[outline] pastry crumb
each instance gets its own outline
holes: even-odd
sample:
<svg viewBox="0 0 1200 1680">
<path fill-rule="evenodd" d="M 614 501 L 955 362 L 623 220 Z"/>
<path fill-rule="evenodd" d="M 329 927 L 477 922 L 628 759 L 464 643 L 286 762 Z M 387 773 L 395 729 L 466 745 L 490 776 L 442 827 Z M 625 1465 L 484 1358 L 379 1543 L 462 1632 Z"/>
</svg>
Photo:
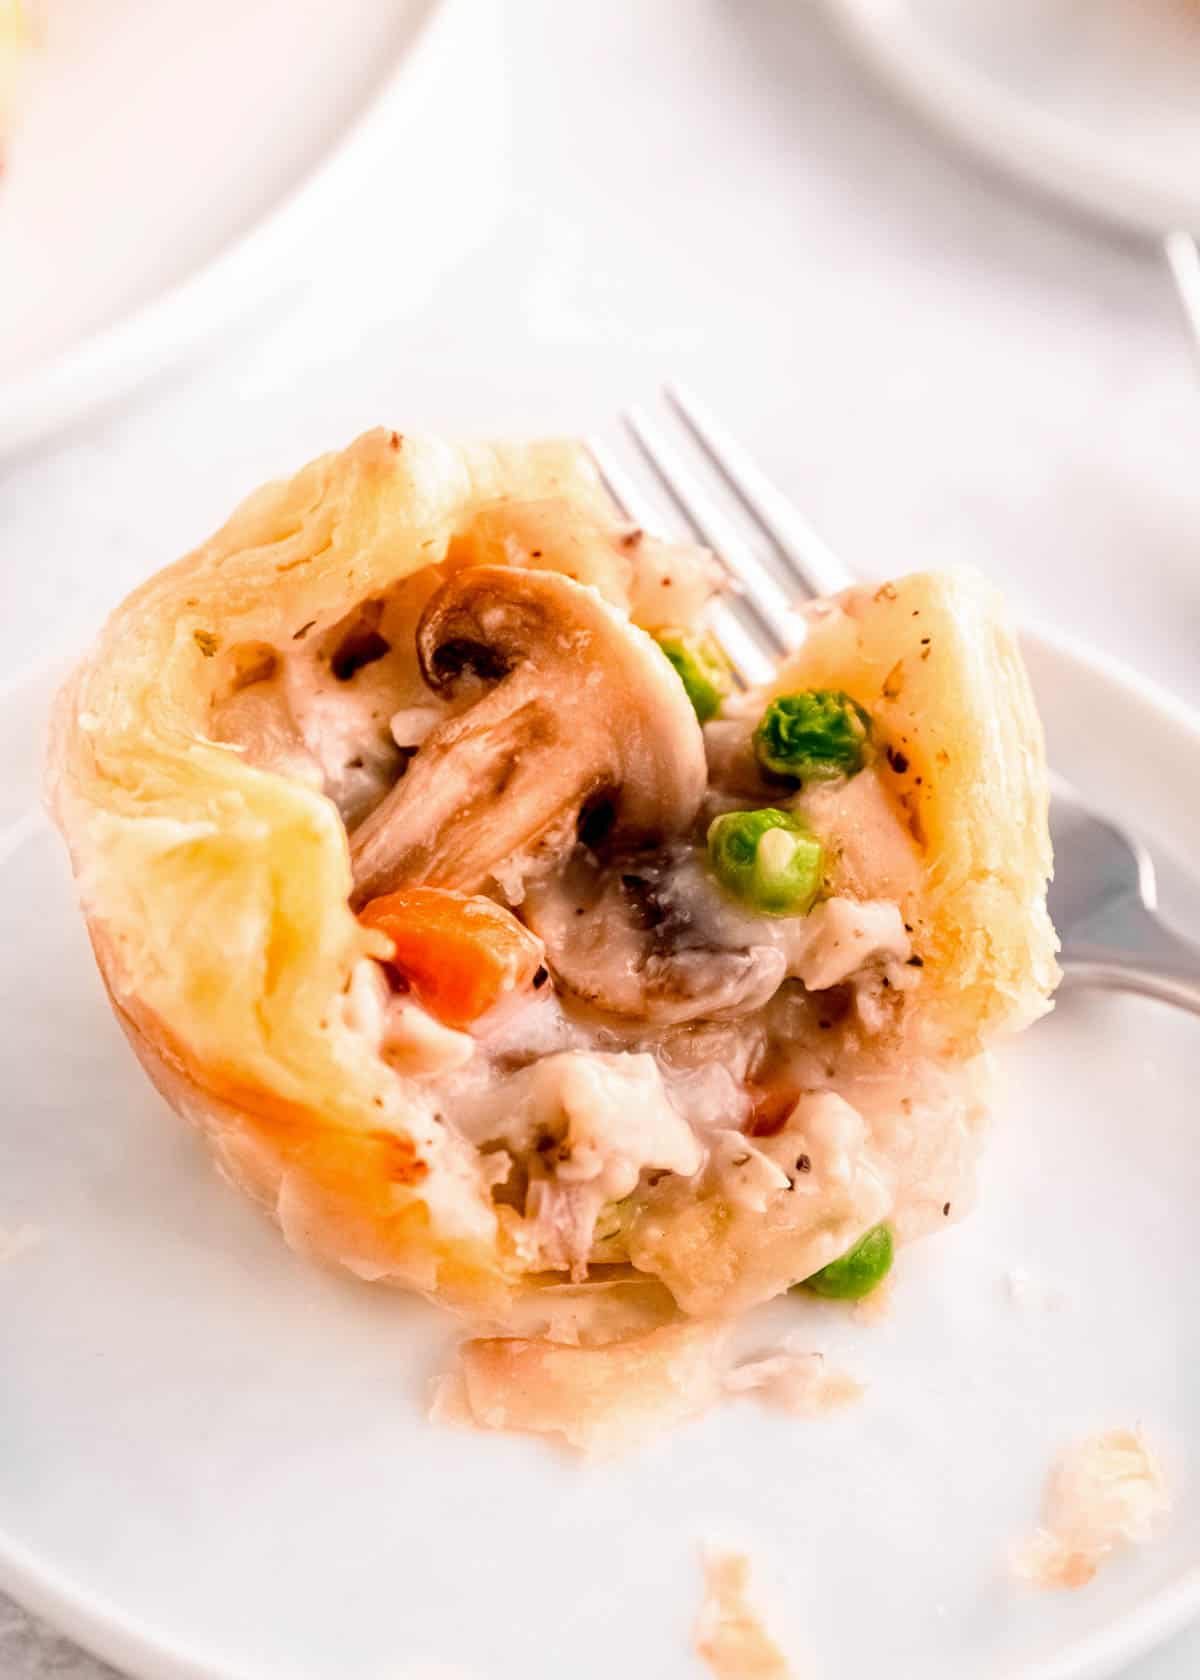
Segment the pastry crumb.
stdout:
<svg viewBox="0 0 1200 1680">
<path fill-rule="evenodd" d="M 1088 1437 L 1065 1450 L 1049 1475 L 1043 1506 L 1043 1525 L 1013 1553 L 1013 1568 L 1018 1577 L 1042 1588 L 1075 1589 L 1090 1583 L 1103 1563 L 1122 1545 L 1141 1543 L 1149 1539 L 1156 1520 L 1168 1510 L 1170 1501 L 1162 1469 L 1139 1430 L 1118 1429 Z"/>
<path fill-rule="evenodd" d="M 556 1436 L 586 1455 L 609 1456 L 639 1446 L 653 1436 L 707 1413 L 723 1399 L 750 1398 L 794 1416 L 813 1417 L 839 1410 L 861 1399 L 865 1385 L 789 1335 L 775 1348 L 727 1368 L 724 1357 L 728 1326 L 715 1320 L 662 1326 L 625 1340 L 593 1345 L 508 1336 L 474 1338 L 459 1344 L 455 1366 L 434 1380 L 428 1414 L 431 1422 L 447 1426 Z"/>
<path fill-rule="evenodd" d="M 725 1375 L 724 1384 L 725 1393 L 736 1396 L 750 1395 L 775 1408 L 800 1416 L 815 1416 L 842 1408 L 859 1400 L 865 1391 L 863 1385 L 848 1373 L 827 1363 L 822 1353 L 801 1350 L 795 1337 L 787 1337 L 778 1351 L 743 1361 Z"/>
<path fill-rule="evenodd" d="M 567 1444 L 588 1455 L 606 1456 L 641 1445 L 656 1434 L 702 1415 L 716 1404 L 722 1395 L 721 1354 L 726 1334 L 724 1324 L 701 1322 L 661 1327 L 626 1341 L 586 1347 L 517 1337 L 476 1338 L 459 1346 L 457 1369 L 437 1383 L 430 1414 L 432 1420 L 456 1425 L 469 1421 L 485 1429 L 560 1436 Z"/>
<path fill-rule="evenodd" d="M 748 1599 L 749 1560 L 744 1553 L 711 1547 L 704 1550 L 705 1589 L 701 1609 L 695 1629 L 694 1649 L 718 1680 L 795 1680 L 794 1672 Z"/>
</svg>

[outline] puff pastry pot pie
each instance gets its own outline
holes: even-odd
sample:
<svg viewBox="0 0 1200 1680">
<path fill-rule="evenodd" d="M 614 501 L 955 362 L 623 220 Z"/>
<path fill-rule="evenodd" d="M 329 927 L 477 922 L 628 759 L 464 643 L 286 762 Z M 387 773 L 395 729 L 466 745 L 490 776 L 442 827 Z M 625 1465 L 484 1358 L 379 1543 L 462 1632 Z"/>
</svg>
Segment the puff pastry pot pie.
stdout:
<svg viewBox="0 0 1200 1680">
<path fill-rule="evenodd" d="M 378 430 L 250 497 L 212 539 L 129 597 L 60 698 L 51 750 L 50 797 L 73 860 L 95 953 L 115 1011 L 144 1068 L 172 1106 L 204 1129 L 222 1169 L 268 1208 L 295 1247 L 438 1298 L 480 1323 L 601 1339 L 674 1316 L 724 1316 L 806 1280 L 828 1294 L 859 1295 L 885 1271 L 893 1248 L 941 1227 L 968 1207 L 984 1115 L 986 1046 L 1044 1012 L 1057 975 L 1044 896 L 1050 865 L 1042 739 L 1024 668 L 991 591 L 970 574 L 916 575 L 812 604 L 804 643 L 765 690 L 737 692 L 703 623 L 721 574 L 705 552 L 661 543 L 621 522 L 581 448 L 571 443 L 466 447 Z"/>
</svg>

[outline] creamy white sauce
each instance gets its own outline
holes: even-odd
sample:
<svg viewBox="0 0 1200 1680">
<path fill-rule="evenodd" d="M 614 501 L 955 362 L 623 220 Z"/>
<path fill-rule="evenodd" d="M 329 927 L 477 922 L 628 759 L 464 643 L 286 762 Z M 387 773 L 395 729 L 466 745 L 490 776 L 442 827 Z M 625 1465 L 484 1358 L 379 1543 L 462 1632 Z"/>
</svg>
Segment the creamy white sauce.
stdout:
<svg viewBox="0 0 1200 1680">
<path fill-rule="evenodd" d="M 415 1079 L 426 1079 L 460 1070 L 474 1058 L 476 1047 L 471 1036 L 441 1024 L 409 996 L 393 994 L 380 963 L 367 957 L 356 964 L 343 1000 L 343 1018 L 347 1027 L 360 1034 L 396 1071 Z"/>
<path fill-rule="evenodd" d="M 388 1009 L 380 1052 L 394 1069 L 412 1078 L 429 1079 L 455 1071 L 467 1065 L 475 1053 L 475 1043 L 469 1034 L 445 1026 L 409 998 L 402 996 L 392 999 Z"/>
<path fill-rule="evenodd" d="M 748 1117 L 751 1105 L 744 1084 L 729 1067 L 713 1064 L 679 1072 L 664 1066 L 660 1060 L 659 1066 L 665 1089 L 674 1107 L 700 1135 L 724 1128 L 741 1127 Z"/>
<path fill-rule="evenodd" d="M 833 1185 L 849 1185 L 860 1165 L 866 1130 L 862 1115 L 834 1091 L 808 1093 L 800 1098 L 790 1115 L 785 1128 L 789 1137 L 807 1156 L 811 1164 L 811 1182 Z"/>
<path fill-rule="evenodd" d="M 904 964 L 913 952 L 898 905 L 880 901 L 859 902 L 846 898 L 831 898 L 818 903 L 791 934 L 788 947 L 789 975 L 797 979 L 810 991 L 821 991 L 843 983 L 870 965 L 885 959 Z"/>
<path fill-rule="evenodd" d="M 500 1138 L 517 1152 L 527 1152 L 549 1137 L 554 1143 L 548 1169 L 560 1183 L 591 1183 L 607 1201 L 631 1194 L 643 1169 L 653 1167 L 689 1175 L 698 1170 L 704 1156 L 693 1131 L 667 1097 L 658 1068 L 649 1055 L 564 1053 L 541 1060 L 508 1080 L 502 1112 L 485 1118 L 488 1135 Z"/>
<path fill-rule="evenodd" d="M 751 1212 L 765 1212 L 772 1198 L 789 1191 L 791 1181 L 783 1169 L 740 1131 L 721 1129 L 713 1132 L 709 1140 L 709 1169 L 722 1195 L 732 1205 Z"/>
<path fill-rule="evenodd" d="M 512 1156 L 523 1161 L 529 1174 L 522 1239 L 530 1259 L 549 1267 L 565 1267 L 582 1277 L 601 1209 L 632 1194 L 645 1170 L 651 1169 L 693 1176 L 705 1159 L 695 1131 L 669 1100 L 654 1058 L 644 1054 L 590 1054 L 570 1051 L 553 1054 L 504 1079 L 476 1081 L 472 1090 L 460 1084 L 454 1108 L 456 1124 L 478 1144 L 503 1143 Z"/>
<path fill-rule="evenodd" d="M 325 792 L 335 801 L 350 826 L 382 799 L 402 769 L 402 756 L 391 734 L 390 721 L 396 710 L 394 684 L 387 683 L 388 671 L 375 675 L 375 666 L 368 666 L 346 682 L 338 682 L 317 659 L 297 656 L 284 659 L 280 680 L 283 694 L 304 747 L 321 770 Z"/>
<path fill-rule="evenodd" d="M 843 983 L 873 965 L 885 961 L 904 964 L 912 954 L 912 944 L 897 903 L 878 900 L 862 902 L 842 896 L 822 900 L 805 916 L 760 916 L 743 907 L 715 881 L 699 853 L 685 856 L 658 895 L 682 923 L 693 925 L 713 949 L 751 949 L 763 947 L 779 950 L 785 958 L 787 977 L 797 979 L 810 991 L 824 990 Z"/>
<path fill-rule="evenodd" d="M 237 707 L 247 696 L 263 695 L 280 710 L 287 729 L 310 763 L 319 769 L 324 792 L 335 802 L 351 828 L 385 795 L 404 767 L 404 750 L 417 745 L 447 710 L 424 684 L 415 654 L 415 630 L 422 610 L 441 578 L 431 568 L 403 581 L 381 601 L 367 603 L 337 623 L 302 627 L 276 651 L 275 672 L 265 681 L 253 684 L 224 704 Z M 336 661 L 350 639 L 365 633 L 380 638 L 367 662 L 339 674 Z"/>
</svg>

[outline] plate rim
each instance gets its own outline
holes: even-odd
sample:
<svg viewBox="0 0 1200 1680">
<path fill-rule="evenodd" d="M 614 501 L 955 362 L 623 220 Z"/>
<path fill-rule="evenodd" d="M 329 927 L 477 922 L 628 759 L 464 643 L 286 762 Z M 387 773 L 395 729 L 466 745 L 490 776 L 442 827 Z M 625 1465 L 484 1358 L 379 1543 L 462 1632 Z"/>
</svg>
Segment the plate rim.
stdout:
<svg viewBox="0 0 1200 1680">
<path fill-rule="evenodd" d="M 822 0 L 825 8 L 849 43 L 874 73 L 936 129 L 1027 187 L 1106 224 L 1157 239 L 1178 228 L 1200 231 L 1200 192 L 1194 198 L 1157 187 L 1102 148 L 1089 145 L 1069 121 L 1049 115 L 1004 94 L 987 76 L 973 71 L 952 53 L 941 49 L 915 21 L 905 30 L 894 26 L 910 17 L 906 0 Z"/>
<path fill-rule="evenodd" d="M 420 77 L 428 74 L 447 16 L 459 9 L 453 0 L 410 0 L 412 14 L 390 67 L 365 102 L 350 116 L 337 136 L 251 223 L 180 279 L 81 338 L 40 366 L 7 382 L 0 392 L 0 458 L 31 449 L 194 359 L 207 346 L 290 285 L 284 254 L 301 246 L 307 231 L 322 221 L 326 204 L 336 202 L 374 137 Z"/>
<path fill-rule="evenodd" d="M 0 1591 L 98 1658 L 121 1667 L 138 1680 L 263 1680 L 263 1674 L 197 1659 L 157 1631 L 68 1578 L 52 1562 L 36 1557 L 25 1544 L 6 1532 L 0 1514 Z M 1191 1623 L 1200 1622 L 1200 1556 L 1178 1576 L 1103 1628 L 1012 1674 L 1003 1680 L 1106 1680 L 1123 1664 L 1143 1656 Z M 1079 669 L 1082 675 L 1120 690 L 1166 718 L 1186 738 L 1200 760 L 1200 710 L 1117 657 L 1055 627 L 1026 616 L 1018 627 L 1022 644 L 1056 663 Z M 71 642 L 40 655 L 0 683 L 0 715 L 27 690 L 56 683 L 80 656 L 78 633 Z M 0 863 L 8 855 L 4 844 L 29 818 L 29 809 L 0 831 Z M 401 1680 L 421 1680 L 420 1673 L 400 1670 Z"/>
</svg>

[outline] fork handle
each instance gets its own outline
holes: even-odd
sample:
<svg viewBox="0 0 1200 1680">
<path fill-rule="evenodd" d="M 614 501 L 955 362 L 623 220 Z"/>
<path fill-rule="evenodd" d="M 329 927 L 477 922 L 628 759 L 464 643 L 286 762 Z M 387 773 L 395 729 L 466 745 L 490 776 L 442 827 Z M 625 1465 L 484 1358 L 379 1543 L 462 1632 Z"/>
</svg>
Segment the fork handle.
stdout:
<svg viewBox="0 0 1200 1680">
<path fill-rule="evenodd" d="M 1062 954 L 1064 985 L 1073 983 L 1141 994 L 1200 1015 L 1200 947 L 1169 929 L 1153 913 L 1148 913 L 1142 926 L 1150 936 L 1143 951 L 1100 944 L 1071 944 Z"/>
</svg>

